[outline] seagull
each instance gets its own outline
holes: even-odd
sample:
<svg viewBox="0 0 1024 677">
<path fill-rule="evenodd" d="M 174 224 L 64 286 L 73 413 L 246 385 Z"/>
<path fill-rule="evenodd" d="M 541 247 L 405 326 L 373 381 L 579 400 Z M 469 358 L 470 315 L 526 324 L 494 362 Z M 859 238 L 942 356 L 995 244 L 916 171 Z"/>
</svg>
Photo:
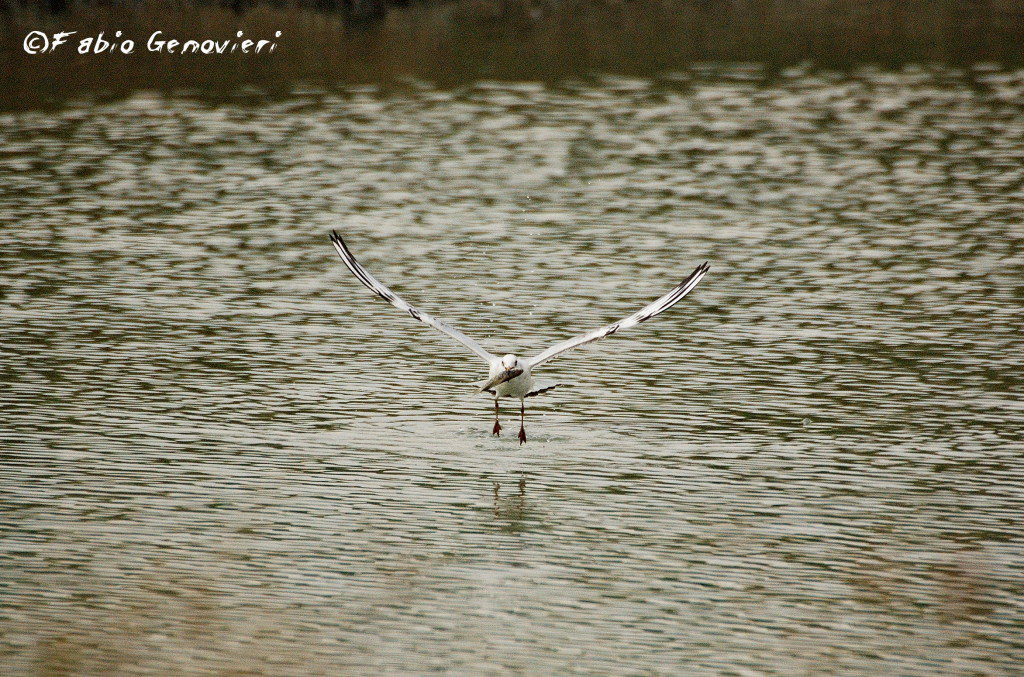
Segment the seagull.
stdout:
<svg viewBox="0 0 1024 677">
<path fill-rule="evenodd" d="M 500 357 L 489 352 L 474 340 L 446 323 L 410 305 L 374 277 L 357 261 L 337 231 L 332 231 L 330 239 L 346 266 L 361 283 L 382 299 L 419 321 L 445 334 L 461 344 L 485 361 L 489 369 L 488 379 L 472 384 L 479 387 L 479 392 L 494 396 L 495 421 L 491 434 L 498 436 L 502 428 L 499 422 L 499 400 L 503 397 L 520 400 L 521 424 L 518 437 L 520 446 L 526 441 L 524 400 L 550 390 L 561 384 L 543 386 L 537 383 L 532 375 L 534 369 L 567 351 L 637 325 L 658 315 L 672 307 L 693 290 L 710 269 L 707 262 L 700 265 L 686 278 L 670 291 L 630 316 L 587 333 L 563 341 L 526 360 L 512 353 Z"/>
</svg>

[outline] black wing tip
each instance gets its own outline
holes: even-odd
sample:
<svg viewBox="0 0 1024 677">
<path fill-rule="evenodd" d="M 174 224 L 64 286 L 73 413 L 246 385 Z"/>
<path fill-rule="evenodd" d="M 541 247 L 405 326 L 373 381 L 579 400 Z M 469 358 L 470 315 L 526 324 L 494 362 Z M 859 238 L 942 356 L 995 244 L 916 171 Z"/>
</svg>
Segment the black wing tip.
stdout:
<svg viewBox="0 0 1024 677">
<path fill-rule="evenodd" d="M 685 285 L 689 282 L 695 277 L 702 276 L 708 272 L 710 268 L 709 262 L 705 261 L 696 268 L 679 286 L 681 287 Z"/>
<path fill-rule="evenodd" d="M 687 286 L 694 278 L 703 276 L 708 272 L 710 268 L 709 264 L 707 261 L 697 266 L 695 270 L 687 276 L 684 280 L 679 283 L 673 291 L 677 291 Z"/>
<path fill-rule="evenodd" d="M 343 239 L 338 233 L 337 231 L 332 229 L 332 230 L 329 236 L 331 241 L 343 256 L 343 258 L 347 257 L 355 259 L 354 257 Z"/>
</svg>

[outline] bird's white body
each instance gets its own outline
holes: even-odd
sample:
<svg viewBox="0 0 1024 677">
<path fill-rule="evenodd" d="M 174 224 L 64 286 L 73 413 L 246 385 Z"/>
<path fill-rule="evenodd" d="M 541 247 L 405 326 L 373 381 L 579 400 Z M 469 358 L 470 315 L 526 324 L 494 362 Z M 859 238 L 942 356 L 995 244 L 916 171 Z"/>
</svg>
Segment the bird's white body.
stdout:
<svg viewBox="0 0 1024 677">
<path fill-rule="evenodd" d="M 523 399 L 534 390 L 535 383 L 531 370 L 528 366 L 523 369 L 522 373 L 493 387 L 495 398 L 506 398 Z M 490 365 L 488 381 L 492 381 L 507 370 L 501 360 L 493 360 Z M 515 356 L 509 355 L 504 358 L 513 357 L 518 364 L 522 362 Z"/>
<path fill-rule="evenodd" d="M 557 344 L 527 360 L 511 354 L 499 357 L 489 352 L 474 340 L 442 321 L 408 304 L 368 272 L 354 257 L 340 236 L 335 231 L 330 238 L 345 264 L 361 283 L 381 298 L 416 319 L 453 338 L 487 362 L 489 369 L 489 379 L 473 385 L 494 396 L 496 418 L 493 433 L 499 435 L 501 428 L 497 420 L 498 402 L 501 398 L 519 399 L 521 403 L 521 428 L 519 434 L 520 444 L 526 439 L 522 421 L 525 414 L 524 399 L 552 389 L 559 384 L 538 387 L 532 373 L 534 368 L 571 349 L 635 326 L 667 310 L 692 291 L 708 271 L 708 263 L 701 264 L 684 280 L 667 293 L 628 317 L 585 334 L 577 336 Z"/>
</svg>

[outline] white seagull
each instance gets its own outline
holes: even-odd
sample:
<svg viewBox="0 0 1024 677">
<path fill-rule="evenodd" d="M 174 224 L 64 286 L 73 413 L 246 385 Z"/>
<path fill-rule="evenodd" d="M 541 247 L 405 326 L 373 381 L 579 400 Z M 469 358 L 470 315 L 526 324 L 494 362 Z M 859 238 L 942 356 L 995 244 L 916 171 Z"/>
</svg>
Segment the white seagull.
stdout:
<svg viewBox="0 0 1024 677">
<path fill-rule="evenodd" d="M 532 358 L 524 359 L 512 354 L 499 357 L 489 352 L 474 340 L 442 321 L 408 304 L 368 272 L 355 258 L 341 237 L 334 230 L 331 240 L 345 264 L 360 282 L 384 300 L 413 317 L 456 340 L 485 361 L 489 368 L 489 379 L 472 384 L 494 396 L 495 420 L 492 435 L 500 435 L 501 428 L 498 418 L 500 397 L 519 398 L 521 405 L 521 425 L 518 438 L 521 445 L 526 441 L 524 399 L 550 390 L 559 384 L 539 388 L 533 377 L 533 369 L 569 350 L 635 326 L 669 309 L 693 290 L 709 270 L 707 261 L 700 265 L 684 280 L 663 296 L 626 318 L 556 344 Z"/>
</svg>

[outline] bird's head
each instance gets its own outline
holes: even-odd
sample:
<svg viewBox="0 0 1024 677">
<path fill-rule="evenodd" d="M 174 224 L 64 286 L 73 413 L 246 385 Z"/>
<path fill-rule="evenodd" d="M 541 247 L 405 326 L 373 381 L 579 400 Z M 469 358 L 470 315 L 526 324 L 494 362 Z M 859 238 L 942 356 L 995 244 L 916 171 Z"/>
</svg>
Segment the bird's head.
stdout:
<svg viewBox="0 0 1024 677">
<path fill-rule="evenodd" d="M 507 354 L 502 357 L 500 363 L 500 368 L 481 388 L 481 392 L 488 391 L 500 384 L 511 380 L 522 374 L 525 368 L 517 356 L 513 354 Z"/>
</svg>

